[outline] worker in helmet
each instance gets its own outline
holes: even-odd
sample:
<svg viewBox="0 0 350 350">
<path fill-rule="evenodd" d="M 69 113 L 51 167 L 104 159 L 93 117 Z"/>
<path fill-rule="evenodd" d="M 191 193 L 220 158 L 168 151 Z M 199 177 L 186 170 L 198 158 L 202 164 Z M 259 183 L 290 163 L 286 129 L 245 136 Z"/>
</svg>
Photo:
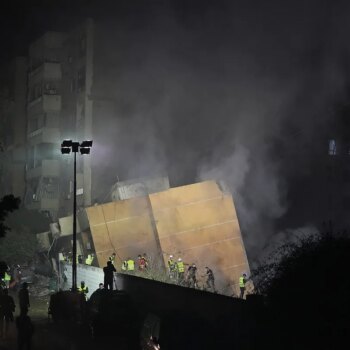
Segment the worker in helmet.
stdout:
<svg viewBox="0 0 350 350">
<path fill-rule="evenodd" d="M 146 268 L 146 261 L 144 257 L 140 255 L 138 255 L 138 261 L 137 259 L 138 266 L 138 270 L 140 271 L 144 271 Z"/>
<path fill-rule="evenodd" d="M 116 270 L 114 266 L 110 260 L 107 261 L 107 267 L 106 265 L 103 269 L 104 275 L 104 286 L 105 290 L 113 290 L 114 273 L 116 273 Z"/>
<path fill-rule="evenodd" d="M 122 271 L 126 272 L 128 269 L 128 261 L 126 260 L 124 260 L 122 264 L 122 268 L 121 266 Z"/>
<path fill-rule="evenodd" d="M 176 269 L 177 273 L 178 283 L 180 285 L 182 285 L 184 281 L 184 276 L 185 268 L 184 263 L 181 258 L 178 258 L 178 260 L 176 264 Z"/>
<path fill-rule="evenodd" d="M 128 273 L 129 273 L 133 274 L 135 270 L 135 261 L 129 257 L 127 261 L 127 269 Z"/>
<path fill-rule="evenodd" d="M 211 292 L 215 292 L 215 280 L 213 271 L 208 267 L 205 267 L 206 271 L 206 278 L 207 276 L 206 285 L 207 289 L 213 291 Z"/>
<path fill-rule="evenodd" d="M 194 263 L 188 268 L 187 273 L 187 278 L 188 286 L 192 288 L 198 288 L 196 275 L 197 271 L 197 268 L 195 264 Z"/>
<path fill-rule="evenodd" d="M 88 254 L 87 258 L 85 260 L 85 264 L 88 265 L 92 265 L 92 263 L 94 259 L 94 254 Z"/>
<path fill-rule="evenodd" d="M 111 262 L 114 266 L 115 262 L 116 254 L 114 251 L 113 253 L 111 256 L 110 255 L 108 260 L 111 261 Z"/>
<path fill-rule="evenodd" d="M 89 290 L 87 286 L 86 286 L 84 281 L 81 281 L 80 287 L 78 289 L 79 292 L 83 294 L 84 294 L 85 298 L 86 299 L 87 299 L 87 295 L 89 292 Z"/>
<path fill-rule="evenodd" d="M 240 277 L 239 280 L 240 294 L 240 298 L 243 299 L 244 297 L 245 289 L 245 285 L 247 281 L 247 276 L 244 272 Z"/>
<path fill-rule="evenodd" d="M 173 258 L 173 255 L 170 255 L 168 260 L 168 264 L 169 274 L 170 279 L 174 279 L 176 270 L 176 266 L 175 262 Z"/>
</svg>

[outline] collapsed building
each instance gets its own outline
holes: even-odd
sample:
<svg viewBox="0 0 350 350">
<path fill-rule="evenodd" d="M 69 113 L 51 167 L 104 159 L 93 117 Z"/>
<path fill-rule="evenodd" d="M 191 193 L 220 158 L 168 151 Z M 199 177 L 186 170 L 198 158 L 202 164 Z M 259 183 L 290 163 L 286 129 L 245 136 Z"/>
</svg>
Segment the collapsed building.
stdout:
<svg viewBox="0 0 350 350">
<path fill-rule="evenodd" d="M 94 265 L 98 267 L 104 267 L 110 255 L 116 254 L 116 266 L 119 271 L 123 260 L 130 258 L 136 259 L 138 255 L 146 253 L 150 261 L 150 267 L 155 273 L 147 276 L 155 279 L 160 278 L 166 271 L 168 256 L 173 255 L 175 259 L 180 258 L 187 264 L 197 264 L 199 285 L 204 283 L 205 266 L 209 267 L 214 271 L 217 289 L 221 294 L 232 295 L 237 295 L 239 288 L 238 284 L 239 276 L 243 273 L 249 274 L 249 266 L 232 195 L 228 192 L 216 181 L 205 181 L 203 182 L 168 189 L 158 192 L 138 195 L 134 197 L 93 206 L 86 208 L 78 213 L 77 231 L 78 235 L 78 254 L 86 255 L 94 253 L 95 257 Z M 59 220 L 60 225 L 55 246 L 56 253 L 71 249 L 72 219 L 68 217 Z"/>
</svg>

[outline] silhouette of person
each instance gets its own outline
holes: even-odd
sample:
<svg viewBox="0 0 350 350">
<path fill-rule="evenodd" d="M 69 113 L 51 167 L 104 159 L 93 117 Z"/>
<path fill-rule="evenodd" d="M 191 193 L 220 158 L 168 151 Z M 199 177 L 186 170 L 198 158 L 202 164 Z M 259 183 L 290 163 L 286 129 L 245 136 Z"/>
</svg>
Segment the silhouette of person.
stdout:
<svg viewBox="0 0 350 350">
<path fill-rule="evenodd" d="M 116 272 L 116 270 L 114 266 L 111 261 L 108 261 L 106 266 L 103 268 L 104 276 L 104 288 L 107 290 L 113 290 L 113 286 L 114 272 Z"/>
<path fill-rule="evenodd" d="M 34 332 L 34 327 L 29 316 L 27 315 L 28 309 L 24 308 L 16 319 L 17 334 L 18 346 L 18 350 L 21 350 L 25 348 L 28 350 L 32 349 L 31 348 L 31 342 L 32 336 Z"/>
<path fill-rule="evenodd" d="M 14 318 L 13 317 L 13 313 L 15 310 L 15 305 L 14 301 L 12 297 L 8 295 L 8 289 L 4 289 L 0 301 L 0 337 L 2 337 L 6 338 L 7 335 L 10 322 L 13 322 Z M 5 321 L 5 328 L 3 332 L 4 323 Z"/>
<path fill-rule="evenodd" d="M 22 285 L 22 286 L 18 293 L 18 297 L 20 309 L 21 314 L 23 309 L 28 311 L 28 310 L 30 306 L 29 298 L 28 285 L 25 281 Z"/>
</svg>

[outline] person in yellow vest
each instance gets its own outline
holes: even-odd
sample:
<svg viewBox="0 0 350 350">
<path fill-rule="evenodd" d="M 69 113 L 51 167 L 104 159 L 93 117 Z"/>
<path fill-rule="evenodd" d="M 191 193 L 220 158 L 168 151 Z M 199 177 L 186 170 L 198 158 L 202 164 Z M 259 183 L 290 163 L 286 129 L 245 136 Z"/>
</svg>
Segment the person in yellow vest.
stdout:
<svg viewBox="0 0 350 350">
<path fill-rule="evenodd" d="M 239 281 L 240 293 L 240 298 L 243 299 L 244 297 L 245 289 L 245 285 L 247 281 L 247 276 L 244 272 L 241 277 L 240 275 Z"/>
<path fill-rule="evenodd" d="M 126 260 L 124 260 L 122 264 L 122 268 L 121 266 L 122 271 L 126 272 L 128 269 L 128 261 Z"/>
<path fill-rule="evenodd" d="M 173 259 L 173 255 L 170 255 L 168 261 L 169 276 L 172 280 L 175 276 L 176 270 L 176 263 Z"/>
<path fill-rule="evenodd" d="M 84 281 L 81 281 L 80 287 L 78 289 L 79 292 L 84 294 L 85 298 L 86 300 L 87 298 L 87 294 L 89 291 L 88 287 L 86 286 Z"/>
<path fill-rule="evenodd" d="M 115 262 L 116 253 L 114 252 L 111 256 L 110 255 L 108 260 L 111 261 L 111 262 L 114 266 Z"/>
<path fill-rule="evenodd" d="M 3 281 L 6 286 L 6 288 L 9 288 L 10 287 L 11 275 L 9 274 L 5 271 L 4 279 L 3 277 L 2 279 Z"/>
<path fill-rule="evenodd" d="M 178 280 L 178 284 L 182 285 L 184 280 L 184 277 L 185 267 L 184 263 L 181 258 L 178 258 L 178 260 L 176 264 L 176 268 Z"/>
<path fill-rule="evenodd" d="M 88 254 L 87 258 L 85 260 L 85 264 L 88 265 L 92 265 L 92 263 L 94 259 L 94 255 L 92 254 Z"/>
<path fill-rule="evenodd" d="M 134 260 L 129 257 L 127 261 L 127 271 L 130 273 L 134 273 L 135 269 L 135 264 Z"/>
</svg>

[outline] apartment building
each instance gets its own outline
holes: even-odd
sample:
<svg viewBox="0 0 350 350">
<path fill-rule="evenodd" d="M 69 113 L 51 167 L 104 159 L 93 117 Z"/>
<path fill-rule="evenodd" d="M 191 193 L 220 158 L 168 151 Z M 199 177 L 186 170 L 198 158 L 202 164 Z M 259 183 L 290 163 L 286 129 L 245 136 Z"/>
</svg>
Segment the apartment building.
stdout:
<svg viewBox="0 0 350 350">
<path fill-rule="evenodd" d="M 114 101 L 98 89 L 94 83 L 100 78 L 96 72 L 96 67 L 105 63 L 103 57 L 96 48 L 96 34 L 94 20 L 88 19 L 69 33 L 48 32 L 29 46 L 29 65 L 27 81 L 27 138 L 28 144 L 25 205 L 29 209 L 38 210 L 45 213 L 53 220 L 71 213 L 73 193 L 73 155 L 60 155 L 60 145 L 63 139 L 72 139 L 78 141 L 103 138 L 99 126 L 103 122 L 101 115 L 110 115 L 114 113 Z M 102 185 L 97 183 L 101 174 L 101 165 L 93 165 L 93 151 L 91 156 L 77 156 L 77 200 L 78 206 L 89 206 L 104 190 Z"/>
<path fill-rule="evenodd" d="M 30 45 L 29 52 L 29 62 L 27 84 L 27 160 L 25 204 L 28 209 L 37 210 L 46 213 L 54 218 L 59 208 L 60 196 L 59 186 L 61 165 L 60 161 L 59 146 L 61 141 L 60 122 L 62 107 L 62 97 L 61 92 L 62 72 L 61 63 L 63 56 L 63 46 L 65 35 L 57 32 L 47 32 L 39 39 Z"/>
<path fill-rule="evenodd" d="M 0 196 L 11 193 L 19 197 L 23 200 L 25 192 L 26 140 L 26 87 L 27 59 L 24 57 L 17 57 L 1 72 L 0 87 Z"/>
</svg>

